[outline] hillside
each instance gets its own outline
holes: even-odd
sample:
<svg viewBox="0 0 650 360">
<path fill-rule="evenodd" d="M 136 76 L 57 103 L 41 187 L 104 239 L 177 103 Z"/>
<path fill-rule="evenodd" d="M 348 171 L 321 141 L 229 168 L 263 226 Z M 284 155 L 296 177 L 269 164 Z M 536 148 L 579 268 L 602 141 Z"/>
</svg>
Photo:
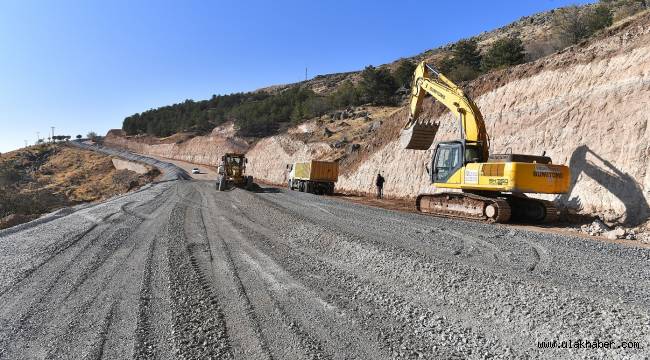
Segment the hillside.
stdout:
<svg viewBox="0 0 650 360">
<path fill-rule="evenodd" d="M 62 207 L 101 200 L 123 193 L 149 182 L 158 174 L 153 168 L 149 173 L 142 175 L 125 169 L 117 170 L 110 157 L 62 145 L 40 145 L 0 155 L 0 229 L 31 220 Z"/>
<path fill-rule="evenodd" d="M 650 14 L 643 12 L 622 20 L 584 41 L 542 58 L 502 70 L 492 71 L 464 84 L 464 88 L 477 102 L 486 119 L 494 152 L 511 151 L 536 154 L 546 151 L 556 163 L 566 163 L 573 169 L 571 193 L 554 199 L 560 204 L 584 213 L 595 214 L 611 223 L 621 223 L 633 226 L 643 223 L 649 215 L 647 189 L 650 185 L 646 170 L 649 151 L 646 127 L 649 119 L 643 107 L 650 97 Z M 127 137 L 114 133 L 107 137 L 107 143 L 130 148 L 140 152 L 215 166 L 223 151 L 248 151 L 253 176 L 275 183 L 285 183 L 286 177 L 284 170 L 287 163 L 314 158 L 339 160 L 342 166 L 342 177 L 337 185 L 339 190 L 355 193 L 372 191 L 372 179 L 379 170 L 387 177 L 386 195 L 397 197 L 412 197 L 422 192 L 435 191 L 428 183 L 425 166 L 430 160 L 431 151 L 418 152 L 399 149 L 397 138 L 406 116 L 405 107 L 367 106 L 349 106 L 345 111 L 327 113 L 264 138 L 241 138 L 232 124 L 219 127 L 206 136 L 189 135 L 174 141 Z M 540 14 L 478 37 L 479 43 L 490 41 L 511 31 L 533 36 L 548 24 L 547 15 Z M 454 138 L 455 124 L 439 107 L 428 103 L 425 115 L 442 121 L 443 126 L 437 140 Z M 335 85 L 359 74 L 349 73 L 316 78 L 307 83 L 314 90 L 327 88 L 328 81 Z M 280 86 L 264 91 L 282 91 Z M 429 54 L 439 54 L 444 48 Z"/>
</svg>

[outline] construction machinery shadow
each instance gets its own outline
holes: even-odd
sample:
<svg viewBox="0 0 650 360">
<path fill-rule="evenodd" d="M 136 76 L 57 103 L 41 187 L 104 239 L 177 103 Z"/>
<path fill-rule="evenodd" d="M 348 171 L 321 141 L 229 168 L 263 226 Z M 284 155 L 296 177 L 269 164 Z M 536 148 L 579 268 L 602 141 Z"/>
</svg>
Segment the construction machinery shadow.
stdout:
<svg viewBox="0 0 650 360">
<path fill-rule="evenodd" d="M 254 182 L 248 190 L 249 191 L 255 193 L 280 193 L 284 192 L 280 189 L 275 187 L 262 187 L 259 185 L 255 183 Z"/>
<path fill-rule="evenodd" d="M 580 175 L 583 174 L 591 178 L 621 201 L 625 208 L 626 215 L 624 221 L 617 221 L 620 225 L 631 226 L 637 226 L 647 221 L 650 215 L 650 208 L 644 196 L 643 190 L 638 182 L 630 175 L 620 170 L 611 163 L 597 154 L 586 145 L 582 145 L 574 150 L 569 162 L 569 167 L 571 170 L 571 181 L 569 191 L 565 194 L 559 196 L 558 200 L 567 207 L 573 209 L 580 209 L 582 205 L 578 196 L 571 197 L 572 192 Z M 588 153 L 604 165 L 601 166 L 587 159 Z"/>
</svg>

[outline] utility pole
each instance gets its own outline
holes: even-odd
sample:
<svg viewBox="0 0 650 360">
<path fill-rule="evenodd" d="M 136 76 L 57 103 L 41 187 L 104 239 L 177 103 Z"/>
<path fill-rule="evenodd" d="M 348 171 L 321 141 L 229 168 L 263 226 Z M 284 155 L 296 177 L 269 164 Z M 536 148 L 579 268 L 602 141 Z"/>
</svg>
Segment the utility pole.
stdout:
<svg viewBox="0 0 650 360">
<path fill-rule="evenodd" d="M 28 146 L 28 141 L 26 140 L 24 140 L 25 146 L 26 149 Z"/>
<path fill-rule="evenodd" d="M 305 71 L 305 81 L 307 81 L 308 77 L 308 71 L 307 73 L 308 69 L 306 66 Z"/>
<path fill-rule="evenodd" d="M 52 132 L 51 137 L 53 143 L 54 141 L 54 131 L 55 127 L 53 126 L 51 126 L 51 130 Z"/>
<path fill-rule="evenodd" d="M 37 135 L 37 139 L 36 143 L 38 144 L 40 140 L 40 132 L 37 131 L 36 133 Z"/>
</svg>

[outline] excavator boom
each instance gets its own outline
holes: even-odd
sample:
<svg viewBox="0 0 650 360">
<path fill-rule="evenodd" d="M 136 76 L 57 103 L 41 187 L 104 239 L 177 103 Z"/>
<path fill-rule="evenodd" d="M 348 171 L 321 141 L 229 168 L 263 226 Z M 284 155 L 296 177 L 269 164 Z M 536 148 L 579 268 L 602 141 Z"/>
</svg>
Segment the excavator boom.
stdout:
<svg viewBox="0 0 650 360">
<path fill-rule="evenodd" d="M 460 136 L 465 142 L 477 144 L 481 148 L 482 157 L 486 160 L 489 152 L 489 140 L 482 115 L 473 101 L 453 82 L 424 62 L 420 62 L 414 73 L 409 110 L 409 118 L 402 131 L 401 138 L 402 146 L 406 149 L 425 150 L 429 149 L 436 135 L 439 124 L 419 119 L 424 98 L 428 94 L 447 107 L 458 120 Z"/>
</svg>

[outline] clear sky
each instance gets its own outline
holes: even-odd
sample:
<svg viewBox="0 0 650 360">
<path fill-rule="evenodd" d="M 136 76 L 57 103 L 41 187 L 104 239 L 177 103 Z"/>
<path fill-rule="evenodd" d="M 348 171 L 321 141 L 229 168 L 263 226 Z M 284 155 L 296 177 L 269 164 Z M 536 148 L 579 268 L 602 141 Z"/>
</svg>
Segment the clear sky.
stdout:
<svg viewBox="0 0 650 360">
<path fill-rule="evenodd" d="M 582 0 L 519 0 L 497 1 L 474 0 L 454 1 L 293 1 L 279 0 L 217 1 L 188 1 L 60 0 L 54 1 L 0 0 L 0 152 L 24 146 L 24 140 L 34 143 L 37 130 L 43 138 L 54 125 L 56 134 L 83 135 L 92 130 L 103 135 L 108 129 L 121 127 L 123 118 L 134 113 L 188 99 L 206 99 L 212 95 L 251 90 L 268 85 L 303 80 L 306 66 L 310 77 L 320 74 L 357 70 L 369 64 L 378 65 L 502 26 L 523 16 L 566 5 L 589 2 Z"/>
</svg>

